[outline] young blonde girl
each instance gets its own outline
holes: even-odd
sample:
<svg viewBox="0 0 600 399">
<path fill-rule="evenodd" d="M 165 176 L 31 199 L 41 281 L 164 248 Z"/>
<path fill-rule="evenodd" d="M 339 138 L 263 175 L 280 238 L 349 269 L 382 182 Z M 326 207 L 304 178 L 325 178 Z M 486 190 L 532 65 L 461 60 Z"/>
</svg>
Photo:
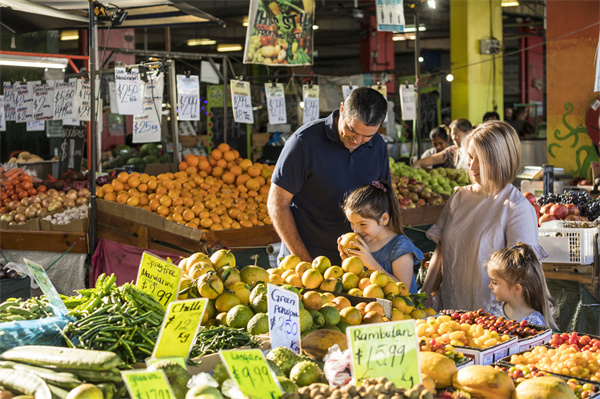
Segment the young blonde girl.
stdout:
<svg viewBox="0 0 600 399">
<path fill-rule="evenodd" d="M 343 207 L 345 214 L 353 229 L 360 237 L 357 242 L 352 242 L 360 249 L 356 250 L 349 250 L 349 255 L 344 252 L 339 244 L 341 236 L 338 240 L 338 248 L 342 260 L 351 256 L 358 256 L 366 267 L 371 270 L 384 272 L 395 280 L 403 282 L 409 287 L 410 293 L 417 293 L 417 288 L 414 276 L 414 265 L 419 264 L 424 257 L 422 251 L 416 247 L 404 233 L 398 200 L 391 186 L 385 181 L 375 181 L 371 184 L 363 186 L 350 193 L 346 198 Z"/>
<path fill-rule="evenodd" d="M 555 330 L 558 329 L 553 317 L 551 308 L 553 304 L 540 263 L 534 251 L 529 245 L 519 241 L 516 245 L 495 251 L 485 266 L 490 280 L 490 288 L 495 297 L 489 305 L 487 311 L 493 315 L 500 316 L 515 320 L 525 320 L 531 324 L 548 326 Z"/>
</svg>

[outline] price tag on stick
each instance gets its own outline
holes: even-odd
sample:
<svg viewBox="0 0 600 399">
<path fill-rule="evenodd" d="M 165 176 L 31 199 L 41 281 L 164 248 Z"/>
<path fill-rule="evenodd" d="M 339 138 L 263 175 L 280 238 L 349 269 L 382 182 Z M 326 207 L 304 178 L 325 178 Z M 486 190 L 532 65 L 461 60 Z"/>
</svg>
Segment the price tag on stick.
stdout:
<svg viewBox="0 0 600 399">
<path fill-rule="evenodd" d="M 418 355 L 418 346 L 416 330 L 416 324 L 414 320 L 399 321 L 356 326 L 347 328 L 346 332 L 352 357 L 352 374 L 358 383 L 367 378 L 376 378 L 384 376 L 398 386 L 409 389 L 421 382 L 420 369 Z"/>
<path fill-rule="evenodd" d="M 68 310 L 50 279 L 43 266 L 42 266 L 25 258 L 23 260 L 30 270 L 37 283 L 44 294 L 57 313 L 62 313 L 62 315 L 67 315 Z"/>
<path fill-rule="evenodd" d="M 192 348 L 204 314 L 209 299 L 203 298 L 194 298 L 169 303 L 163 321 L 152 356 L 153 358 L 157 358 L 175 356 L 187 358 Z"/>
<path fill-rule="evenodd" d="M 246 398 L 257 399 L 278 398 L 282 396 L 282 391 L 280 385 L 274 377 L 260 349 L 248 349 L 246 350 L 237 350 L 219 351 L 220 356 L 227 368 L 230 375 L 235 381 Z"/>
<path fill-rule="evenodd" d="M 166 309 L 168 304 L 176 299 L 179 291 L 179 287 L 182 270 L 173 264 L 148 252 L 144 252 L 141 259 L 136 284 L 137 287 L 156 298 L 159 303 Z"/>
<path fill-rule="evenodd" d="M 301 336 L 299 314 L 299 296 L 295 293 L 285 289 L 280 288 L 273 284 L 268 284 L 268 308 L 269 330 L 271 347 L 275 348 L 280 346 L 288 348 L 299 354 L 300 352 L 300 342 Z"/>
<path fill-rule="evenodd" d="M 142 399 L 175 399 L 175 396 L 163 370 L 149 371 L 143 369 L 141 370 L 137 370 L 121 371 L 122 377 L 131 398 Z"/>
</svg>

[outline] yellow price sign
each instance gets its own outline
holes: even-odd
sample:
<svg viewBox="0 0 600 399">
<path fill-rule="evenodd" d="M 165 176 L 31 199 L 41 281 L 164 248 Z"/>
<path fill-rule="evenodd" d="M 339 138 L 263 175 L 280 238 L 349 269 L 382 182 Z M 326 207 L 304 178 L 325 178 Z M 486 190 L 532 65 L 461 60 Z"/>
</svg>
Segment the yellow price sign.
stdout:
<svg viewBox="0 0 600 399">
<path fill-rule="evenodd" d="M 182 271 L 182 270 L 175 265 L 148 252 L 144 252 L 141 259 L 137 277 L 136 286 L 145 292 L 153 296 L 165 309 L 169 303 L 177 299 Z"/>
<path fill-rule="evenodd" d="M 200 327 L 202 318 L 208 303 L 208 299 L 204 298 L 194 298 L 169 303 L 163 321 L 152 356 L 154 358 L 159 358 L 176 356 L 187 358 L 195 341 L 195 338 Z"/>
<path fill-rule="evenodd" d="M 141 370 L 137 370 L 121 371 L 121 375 L 129 393 L 131 398 L 142 399 L 176 399 L 166 376 L 162 370 L 151 371 Z"/>
<path fill-rule="evenodd" d="M 235 381 L 245 397 L 253 399 L 259 399 L 278 398 L 282 396 L 282 392 L 281 388 L 271 372 L 264 356 L 260 349 L 248 349 L 246 350 L 237 350 L 219 351 L 220 356 L 227 368 L 230 375 Z"/>
<path fill-rule="evenodd" d="M 377 378 L 383 376 L 392 381 L 398 386 L 408 389 L 421 382 L 418 352 L 418 338 L 416 332 L 416 324 L 414 320 L 389 322 L 349 327 L 346 331 L 352 358 L 352 374 L 358 383 L 367 378 Z"/>
</svg>

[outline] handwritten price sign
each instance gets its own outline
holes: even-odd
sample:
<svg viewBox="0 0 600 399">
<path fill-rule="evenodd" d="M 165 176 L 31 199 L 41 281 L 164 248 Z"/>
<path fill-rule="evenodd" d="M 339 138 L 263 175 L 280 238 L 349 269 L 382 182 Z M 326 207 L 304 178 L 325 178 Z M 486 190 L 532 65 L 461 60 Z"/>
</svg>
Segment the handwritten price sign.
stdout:
<svg viewBox="0 0 600 399">
<path fill-rule="evenodd" d="M 303 87 L 303 100 L 304 104 L 303 113 L 303 124 L 311 122 L 319 119 L 319 86 L 304 84 Z"/>
<path fill-rule="evenodd" d="M 232 106 L 234 114 L 234 121 L 238 123 L 245 123 L 250 124 L 254 123 L 253 116 L 250 93 L 250 83 L 246 81 L 230 80 L 232 100 Z"/>
<path fill-rule="evenodd" d="M 16 93 L 14 89 L 14 85 L 10 82 L 3 82 L 4 103 L 5 113 L 5 121 L 15 121 L 16 117 Z"/>
<path fill-rule="evenodd" d="M 54 81 L 48 81 L 44 83 L 40 82 L 33 82 L 33 112 L 35 120 L 48 120 L 52 119 L 54 110 L 53 99 L 54 85 Z"/>
<path fill-rule="evenodd" d="M 75 82 L 69 82 L 56 82 L 55 85 L 53 102 L 54 106 L 53 119 L 58 120 L 63 120 L 72 119 L 75 113 L 74 110 Z"/>
<path fill-rule="evenodd" d="M 279 346 L 288 348 L 300 354 L 300 343 L 301 335 L 299 321 L 299 298 L 297 294 L 288 290 L 280 288 L 272 284 L 268 284 L 268 307 L 269 331 L 271 342 L 271 346 L 274 348 Z"/>
<path fill-rule="evenodd" d="M 130 398 L 143 399 L 175 399 L 175 397 L 166 376 L 162 370 L 151 371 L 143 370 L 132 370 L 128 371 L 121 371 L 122 378 L 130 394 Z"/>
<path fill-rule="evenodd" d="M 145 292 L 155 297 L 160 304 L 166 309 L 168 304 L 177 298 L 182 270 L 173 264 L 154 255 L 148 252 L 144 252 L 141 259 L 136 284 L 136 286 Z"/>
<path fill-rule="evenodd" d="M 187 358 L 195 340 L 208 300 L 204 298 L 194 298 L 185 300 L 172 302 L 168 304 L 166 312 L 152 357 L 157 358 L 173 356 L 179 356 Z"/>
<path fill-rule="evenodd" d="M 266 95 L 269 120 L 269 124 L 282 124 L 287 123 L 286 109 L 285 104 L 285 98 L 283 84 L 279 83 L 276 84 L 266 83 L 265 88 Z"/>
<path fill-rule="evenodd" d="M 134 116 L 133 133 L 133 143 L 143 143 L 160 141 L 161 137 L 161 119 L 162 99 L 164 88 L 164 74 L 158 77 L 154 74 L 148 74 L 148 82 L 142 82 L 142 113 Z"/>
<path fill-rule="evenodd" d="M 25 258 L 23 260 L 28 267 L 40 288 L 50 303 L 55 308 L 55 312 L 65 315 L 69 312 L 53 284 L 47 274 L 43 266 L 42 266 Z"/>
<path fill-rule="evenodd" d="M 140 86 L 139 71 L 135 68 L 128 70 L 125 68 L 115 68 L 115 78 L 118 108 L 121 115 L 138 115 L 142 113 L 142 99 Z"/>
<path fill-rule="evenodd" d="M 91 87 L 90 82 L 83 79 L 77 79 L 76 83 L 75 108 L 75 119 L 82 121 L 90 121 L 90 117 L 91 111 L 90 107 L 91 105 Z"/>
<path fill-rule="evenodd" d="M 6 129 L 5 109 L 5 103 L 4 96 L 0 96 L 0 131 L 5 131 Z"/>
<path fill-rule="evenodd" d="M 32 82 L 26 82 L 28 83 L 15 84 L 16 96 L 16 122 L 22 122 L 33 121 L 33 87 Z"/>
<path fill-rule="evenodd" d="M 390 322 L 350 327 L 346 330 L 352 357 L 352 373 L 357 383 L 367 378 L 375 378 L 383 376 L 392 381 L 398 386 L 408 389 L 421 382 L 420 370 L 418 358 L 418 346 L 416 330 L 416 324 L 414 320 L 407 320 L 403 321 Z"/>
<path fill-rule="evenodd" d="M 178 110 L 178 120 L 200 120 L 199 86 L 199 80 L 197 75 L 193 76 L 177 75 Z"/>
<path fill-rule="evenodd" d="M 219 351 L 220 356 L 227 368 L 230 375 L 235 381 L 245 397 L 255 399 L 278 398 L 282 396 L 282 392 L 278 383 L 274 378 L 260 349 L 249 349 L 247 350 L 239 350 Z"/>
</svg>

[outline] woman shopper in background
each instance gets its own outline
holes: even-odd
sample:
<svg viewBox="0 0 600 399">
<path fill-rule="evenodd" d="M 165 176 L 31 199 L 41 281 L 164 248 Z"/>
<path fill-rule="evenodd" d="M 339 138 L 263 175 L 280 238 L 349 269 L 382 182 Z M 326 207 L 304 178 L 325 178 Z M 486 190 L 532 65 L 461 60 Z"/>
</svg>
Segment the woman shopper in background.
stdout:
<svg viewBox="0 0 600 399">
<path fill-rule="evenodd" d="M 457 119 L 450 124 L 451 137 L 454 145 L 448 147 L 442 151 L 426 158 L 423 158 L 415 162 L 412 166 L 416 168 L 430 167 L 439 164 L 444 164 L 444 167 L 449 168 L 462 169 L 467 170 L 466 159 L 467 158 L 465 148 L 461 145 L 465 136 L 467 136 L 472 128 L 472 124 L 466 119 Z"/>
<path fill-rule="evenodd" d="M 521 143 L 515 130 L 507 123 L 493 120 L 483 123 L 474 129 L 467 137 L 464 144 L 467 148 L 469 173 L 473 184 L 457 190 L 450 198 L 436 223 L 427 232 L 427 236 L 437 243 L 422 290 L 431 295 L 440 270 L 442 271 L 442 284 L 434 299 L 434 308 L 439 309 L 463 309 L 468 310 L 485 309 L 493 298 L 489 278 L 483 267 L 494 251 L 521 241 L 530 245 L 540 260 L 548 255 L 539 244 L 537 219 L 534 208 L 512 183 L 521 165 Z"/>
</svg>

